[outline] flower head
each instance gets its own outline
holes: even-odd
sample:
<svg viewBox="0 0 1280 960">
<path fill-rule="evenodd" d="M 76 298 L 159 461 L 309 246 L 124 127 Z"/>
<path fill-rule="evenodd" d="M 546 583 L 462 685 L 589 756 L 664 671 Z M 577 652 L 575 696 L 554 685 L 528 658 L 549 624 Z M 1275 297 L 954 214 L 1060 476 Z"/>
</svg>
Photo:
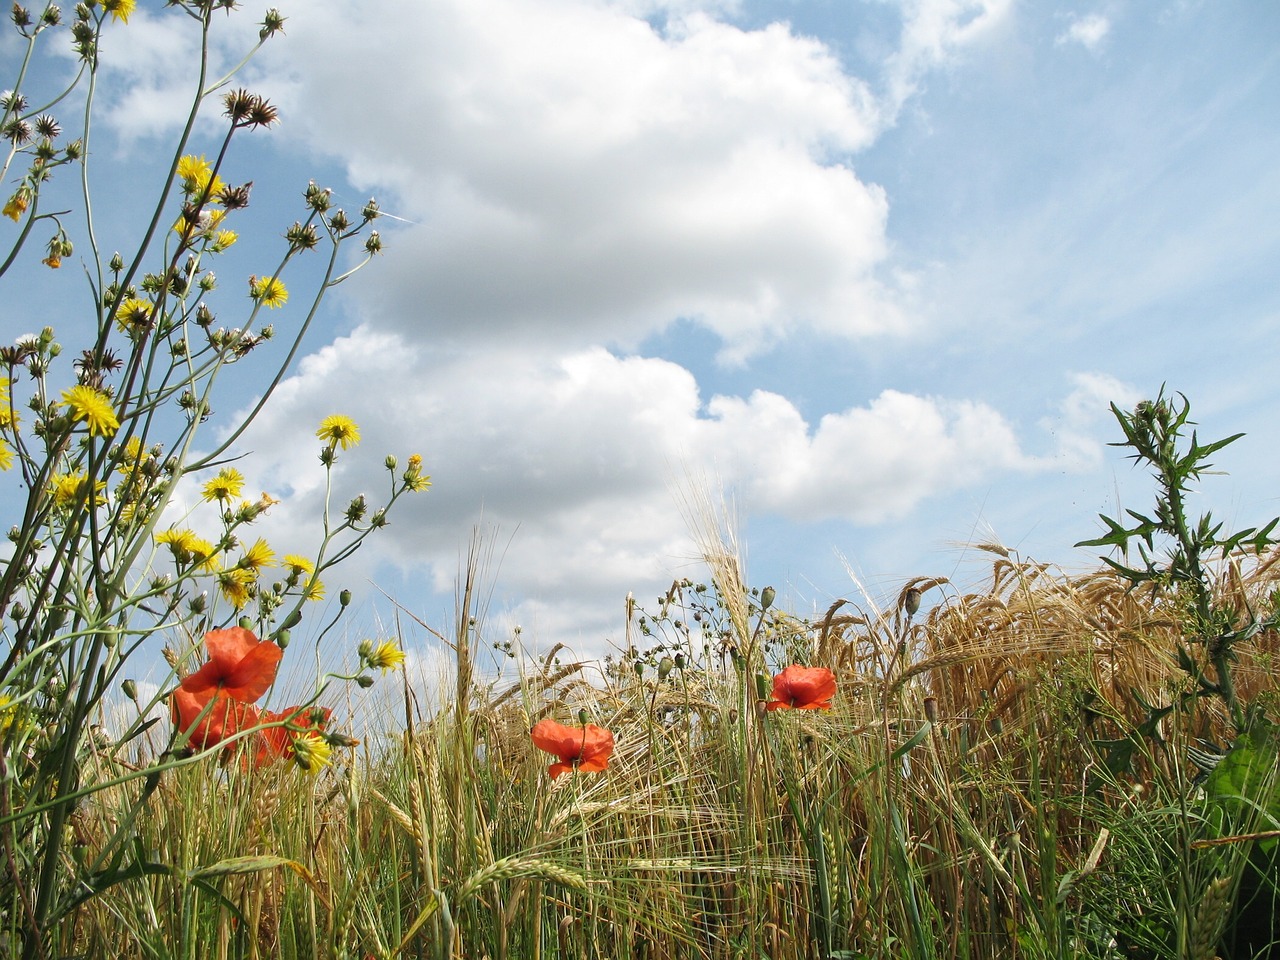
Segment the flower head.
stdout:
<svg viewBox="0 0 1280 960">
<path fill-rule="evenodd" d="M 217 475 L 205 483 L 202 493 L 203 499 L 210 502 L 215 501 L 224 502 L 239 498 L 244 484 L 244 478 L 237 469 L 227 467 L 220 470 Z"/>
<path fill-rule="evenodd" d="M 89 497 L 89 481 L 85 472 L 55 474 L 51 477 L 48 489 L 56 508 L 71 508 Z M 98 480 L 94 484 L 94 506 L 105 504 L 105 498 L 100 495 L 105 486 L 105 481 Z"/>
<path fill-rule="evenodd" d="M 24 184 L 9 198 L 3 208 L 3 215 L 15 221 L 19 220 L 30 204 L 32 193 L 29 187 Z"/>
<path fill-rule="evenodd" d="M 299 575 L 304 573 L 309 574 L 314 573 L 314 563 L 310 558 L 294 554 L 285 554 L 281 559 L 282 565 L 287 568 L 293 573 Z"/>
<path fill-rule="evenodd" d="M 185 155 L 180 158 L 177 169 L 177 176 L 183 183 L 183 191 L 189 196 L 214 198 L 225 185 L 213 172 L 212 168 L 203 155 Z"/>
<path fill-rule="evenodd" d="M 245 552 L 238 563 L 242 568 L 257 571 L 264 567 L 275 566 L 275 553 L 264 539 L 258 538 Z"/>
<path fill-rule="evenodd" d="M 117 308 L 115 316 L 117 327 L 121 332 L 144 331 L 151 325 L 153 306 L 150 302 L 142 299 L 132 297 L 124 299 Z"/>
<path fill-rule="evenodd" d="M 73 419 L 86 421 L 91 435 L 113 435 L 120 425 L 108 395 L 90 386 L 79 384 L 64 391 L 62 395 L 63 401 L 70 409 Z"/>
<path fill-rule="evenodd" d="M 559 757 L 559 761 L 550 765 L 549 772 L 553 780 L 562 774 L 575 769 L 584 772 L 600 772 L 605 770 L 614 747 L 614 737 L 611 731 L 589 724 L 579 727 L 571 727 L 560 724 L 548 717 L 536 723 L 530 732 L 535 747 Z"/>
<path fill-rule="evenodd" d="M 104 9 L 116 19 L 127 24 L 128 20 L 136 5 L 136 0 L 105 0 Z"/>
<path fill-rule="evenodd" d="M 295 762 L 304 770 L 309 773 L 315 774 L 331 763 L 332 749 L 327 741 L 317 733 L 308 732 L 294 738 L 292 744 L 292 751 Z"/>
<path fill-rule="evenodd" d="M 273 724 L 262 731 L 257 740 L 255 764 L 260 767 L 277 760 L 293 758 L 302 766 L 312 772 L 318 772 L 319 766 L 313 770 L 299 758 L 305 755 L 309 761 L 315 758 L 315 746 L 309 741 L 317 736 L 317 731 L 323 731 L 332 713 L 328 708 L 292 706 L 278 713 L 268 710 L 262 712 L 260 719 L 263 724 Z"/>
<path fill-rule="evenodd" d="M 772 698 L 766 705 L 766 710 L 789 709 L 826 709 L 831 707 L 831 700 L 836 691 L 836 682 L 833 674 L 829 669 L 820 667 L 813 668 L 796 665 L 790 665 L 773 678 Z"/>
<path fill-rule="evenodd" d="M 345 450 L 357 444 L 360 439 L 359 429 L 355 422 L 348 417 L 338 414 L 325 417 L 316 433 L 317 437 L 328 444 L 331 448 L 339 446 Z"/>
<path fill-rule="evenodd" d="M 406 655 L 392 640 L 384 640 L 375 647 L 371 642 L 366 641 L 361 644 L 359 650 L 361 657 L 370 668 L 377 668 L 385 672 L 401 665 L 405 662 Z"/>
<path fill-rule="evenodd" d="M 235 567 L 219 572 L 217 576 L 218 585 L 223 595 L 237 610 L 243 608 L 249 601 L 251 594 L 251 589 L 257 581 L 257 575 L 254 570 L 241 567 Z"/>
<path fill-rule="evenodd" d="M 179 730 L 189 735 L 189 743 L 199 749 L 215 745 L 259 723 L 259 714 L 252 704 L 262 697 L 275 680 L 282 653 L 275 643 L 260 640 L 249 630 L 239 627 L 210 631 L 204 638 L 209 660 L 197 670 L 182 680 L 170 699 L 172 717 Z"/>
<path fill-rule="evenodd" d="M 250 296 L 261 304 L 271 309 L 281 307 L 287 302 L 288 292 L 283 282 L 278 277 L 264 277 L 250 276 Z"/>
</svg>

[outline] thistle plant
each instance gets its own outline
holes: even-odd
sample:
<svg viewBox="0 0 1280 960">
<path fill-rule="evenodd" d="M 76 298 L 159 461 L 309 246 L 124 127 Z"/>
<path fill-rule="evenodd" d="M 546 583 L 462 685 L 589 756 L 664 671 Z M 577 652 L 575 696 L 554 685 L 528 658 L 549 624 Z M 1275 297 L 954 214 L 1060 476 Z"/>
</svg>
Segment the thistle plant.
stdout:
<svg viewBox="0 0 1280 960">
<path fill-rule="evenodd" d="M 0 279 L 22 311 L 21 270 L 58 270 L 73 256 L 83 268 L 70 278 L 89 289 L 79 317 L 60 332 L 49 326 L 0 348 L 0 471 L 16 509 L 0 574 L 0 953 L 30 958 L 74 953 L 58 923 L 77 905 L 113 885 L 165 870 L 130 843 L 130 829 L 167 770 L 217 755 L 239 739 L 267 759 L 289 756 L 307 770 L 324 766 L 331 748 L 351 741 L 320 731 L 328 714 L 314 705 L 331 676 L 308 702 L 277 714 L 251 706 L 275 677 L 275 664 L 310 603 L 324 597 L 323 575 L 387 522 L 387 509 L 401 496 L 429 485 L 417 455 L 402 469 L 389 457 L 390 494 L 380 507 L 358 496 L 338 515 L 325 508 L 318 552 L 278 556 L 252 528 L 277 502 L 268 494 L 246 499 L 235 446 L 285 375 L 326 294 L 381 251 L 376 201 L 351 216 L 334 205 L 331 191 L 310 183 L 273 259 L 225 292 L 212 269 L 248 228 L 252 182 L 237 165 L 235 143 L 275 126 L 278 110 L 261 95 L 231 85 L 240 67 L 283 28 L 284 16 L 267 11 L 254 49 L 228 75 L 212 75 L 210 33 L 238 4 L 230 0 L 168 0 L 166 17 L 186 18 L 201 40 L 190 104 L 136 244 L 121 252 L 101 249 L 94 210 L 91 138 L 103 35 L 126 28 L 136 0 L 85 0 L 67 17 L 53 3 L 31 10 L 14 3 L 11 19 L 26 49 L 0 105 L 4 229 L 0 236 Z M 138 686 L 128 670 L 162 642 L 172 668 L 167 685 L 139 707 L 137 722 L 114 738 L 98 726 L 105 704 L 120 691 L 137 702 Z M 225 370 L 266 349 L 277 351 L 256 405 L 235 423 L 215 414 L 216 385 Z M 126 798 L 114 817 L 114 832 L 95 845 L 71 849 L 73 816 L 88 798 L 109 788 Z M 42 46 L 69 42 L 80 66 L 69 85 L 33 105 L 28 89 Z M 175 721 L 168 748 L 155 757 L 128 752 L 156 707 L 171 702 Z M 360 438 L 354 422 L 334 414 L 317 431 L 326 471 Z M 310 297 L 291 296 L 285 283 L 296 258 L 323 257 Z M 221 134 L 198 146 L 197 119 L 219 112 Z M 196 510 L 175 512 L 180 487 L 200 491 Z M 72 209 L 52 209 L 68 195 L 50 186 L 78 178 Z M 380 647 L 361 666 L 394 664 L 393 652 Z M 62 115 L 79 117 L 76 137 L 64 136 Z M 288 303 L 283 332 L 265 320 Z"/>
<path fill-rule="evenodd" d="M 1075 545 L 1119 547 L 1121 560 L 1103 556 L 1102 560 L 1133 586 L 1146 584 L 1174 599 L 1182 615 L 1186 642 L 1177 644 L 1178 663 L 1194 682 L 1193 699 L 1219 699 L 1239 733 L 1247 728 L 1249 720 L 1236 692 L 1232 674 L 1236 645 L 1280 623 L 1277 613 L 1243 612 L 1220 601 L 1220 564 L 1229 564 L 1246 550 L 1256 555 L 1277 544 L 1274 534 L 1280 519 L 1229 534 L 1207 511 L 1196 520 L 1187 513 L 1192 486 L 1211 471 L 1210 457 L 1244 435 L 1239 434 L 1201 445 L 1190 419 L 1190 402 L 1180 394 L 1166 398 L 1163 388 L 1155 400 L 1139 402 L 1129 413 L 1112 404 L 1112 410 L 1126 438 L 1112 445 L 1131 448 L 1130 458 L 1152 468 L 1157 485 L 1155 506 L 1151 516 L 1131 509 L 1125 511 L 1133 525 L 1101 515 L 1108 533 Z"/>
</svg>

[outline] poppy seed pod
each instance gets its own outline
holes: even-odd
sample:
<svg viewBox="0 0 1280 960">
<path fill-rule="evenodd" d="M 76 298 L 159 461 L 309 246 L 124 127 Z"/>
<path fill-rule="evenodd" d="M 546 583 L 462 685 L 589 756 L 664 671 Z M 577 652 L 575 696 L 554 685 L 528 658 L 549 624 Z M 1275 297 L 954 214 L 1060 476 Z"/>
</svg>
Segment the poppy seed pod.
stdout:
<svg viewBox="0 0 1280 960">
<path fill-rule="evenodd" d="M 903 605 L 906 612 L 909 617 L 914 616 L 919 609 L 921 604 L 922 594 L 918 588 L 912 587 L 905 592 L 903 600 Z"/>
</svg>

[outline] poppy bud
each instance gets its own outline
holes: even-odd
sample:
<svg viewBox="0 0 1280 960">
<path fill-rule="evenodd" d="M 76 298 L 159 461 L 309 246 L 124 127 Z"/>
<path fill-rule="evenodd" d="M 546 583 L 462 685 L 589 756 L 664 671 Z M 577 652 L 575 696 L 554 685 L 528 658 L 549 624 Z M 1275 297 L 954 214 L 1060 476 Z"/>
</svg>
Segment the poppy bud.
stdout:
<svg viewBox="0 0 1280 960">
<path fill-rule="evenodd" d="M 924 709 L 926 718 L 930 724 L 936 723 L 938 718 L 938 712 L 937 701 L 935 697 L 930 696 L 924 699 Z"/>
<path fill-rule="evenodd" d="M 373 686 L 375 679 L 367 675 L 361 674 L 356 679 L 357 684 L 363 689 L 367 689 Z"/>
<path fill-rule="evenodd" d="M 350 604 L 352 597 L 351 591 L 348 589 L 343 589 L 339 595 L 340 606 L 344 608 Z"/>
<path fill-rule="evenodd" d="M 248 630 L 252 630 L 253 622 L 248 616 L 241 616 L 238 621 L 238 626 L 243 629 Z"/>
<path fill-rule="evenodd" d="M 288 647 L 291 637 L 289 629 L 282 629 L 277 632 L 275 639 L 277 644 L 282 650 Z"/>
<path fill-rule="evenodd" d="M 579 724 L 585 727 L 588 723 L 590 718 L 587 709 L 580 709 L 578 716 Z"/>
<path fill-rule="evenodd" d="M 644 671 L 644 663 L 638 659 L 633 665 L 633 670 L 638 678 L 642 678 Z"/>
<path fill-rule="evenodd" d="M 683 653 L 677 652 L 674 659 L 674 664 L 676 668 L 683 671 L 686 662 Z"/>
<path fill-rule="evenodd" d="M 776 591 L 774 587 L 770 586 L 766 586 L 762 591 L 760 597 L 761 612 L 766 611 L 771 608 L 776 597 Z"/>
<path fill-rule="evenodd" d="M 905 592 L 903 602 L 904 608 L 909 618 L 913 616 L 919 609 L 921 602 L 922 595 L 919 589 L 912 587 Z"/>
<path fill-rule="evenodd" d="M 134 679 L 125 679 L 122 683 L 122 690 L 129 699 L 136 702 L 137 700 L 137 688 Z"/>
<path fill-rule="evenodd" d="M 658 676 L 659 680 L 665 680 L 669 675 L 674 667 L 674 663 L 671 657 L 665 656 L 661 658 L 658 667 Z"/>
</svg>

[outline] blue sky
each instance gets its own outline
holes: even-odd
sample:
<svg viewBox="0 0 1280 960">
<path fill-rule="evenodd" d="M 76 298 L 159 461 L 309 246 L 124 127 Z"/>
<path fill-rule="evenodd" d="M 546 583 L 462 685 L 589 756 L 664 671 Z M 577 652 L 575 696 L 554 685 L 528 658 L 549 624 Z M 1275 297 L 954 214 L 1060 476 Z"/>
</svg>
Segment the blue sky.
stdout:
<svg viewBox="0 0 1280 960">
<path fill-rule="evenodd" d="M 245 76 L 281 107 L 282 126 L 235 157 L 255 180 L 255 211 L 286 218 L 308 176 L 332 185 L 350 208 L 374 194 L 399 220 L 382 222 L 387 252 L 332 299 L 304 358 L 246 444 L 245 473 L 285 501 L 271 519 L 271 538 L 293 552 L 314 537 L 319 492 L 310 425 L 336 411 L 356 418 L 366 439 L 339 475 L 345 492 L 376 485 L 384 452 L 420 450 L 436 483 L 358 556 L 348 575 L 370 617 L 388 614 L 366 577 L 430 623 L 447 623 L 460 561 L 477 525 L 493 540 L 489 639 L 520 625 L 531 644 L 600 654 L 621 637 L 625 594 L 651 601 L 677 576 L 703 577 L 680 498 L 694 476 L 732 498 L 752 584 L 774 584 L 787 607 L 808 614 L 843 596 L 886 602 L 910 576 L 951 576 L 962 589 L 980 582 L 990 558 L 964 545 L 990 540 L 1074 571 L 1095 565 L 1094 553 L 1070 545 L 1097 533 L 1096 513 L 1147 505 L 1150 484 L 1106 444 L 1119 435 L 1106 407 L 1154 394 L 1164 382 L 1190 396 L 1204 437 L 1248 432 L 1217 461 L 1232 476 L 1209 481 L 1202 501 L 1230 522 L 1255 523 L 1275 515 L 1280 233 L 1280 8 L 1264 3 L 773 0 L 311 0 L 282 7 L 289 21 Z M 146 0 L 119 38 L 127 69 L 111 74 L 103 163 L 135 170 L 175 127 L 172 92 L 187 63 L 180 17 Z M 248 10 L 225 22 L 226 56 L 257 32 Z"/>
</svg>

